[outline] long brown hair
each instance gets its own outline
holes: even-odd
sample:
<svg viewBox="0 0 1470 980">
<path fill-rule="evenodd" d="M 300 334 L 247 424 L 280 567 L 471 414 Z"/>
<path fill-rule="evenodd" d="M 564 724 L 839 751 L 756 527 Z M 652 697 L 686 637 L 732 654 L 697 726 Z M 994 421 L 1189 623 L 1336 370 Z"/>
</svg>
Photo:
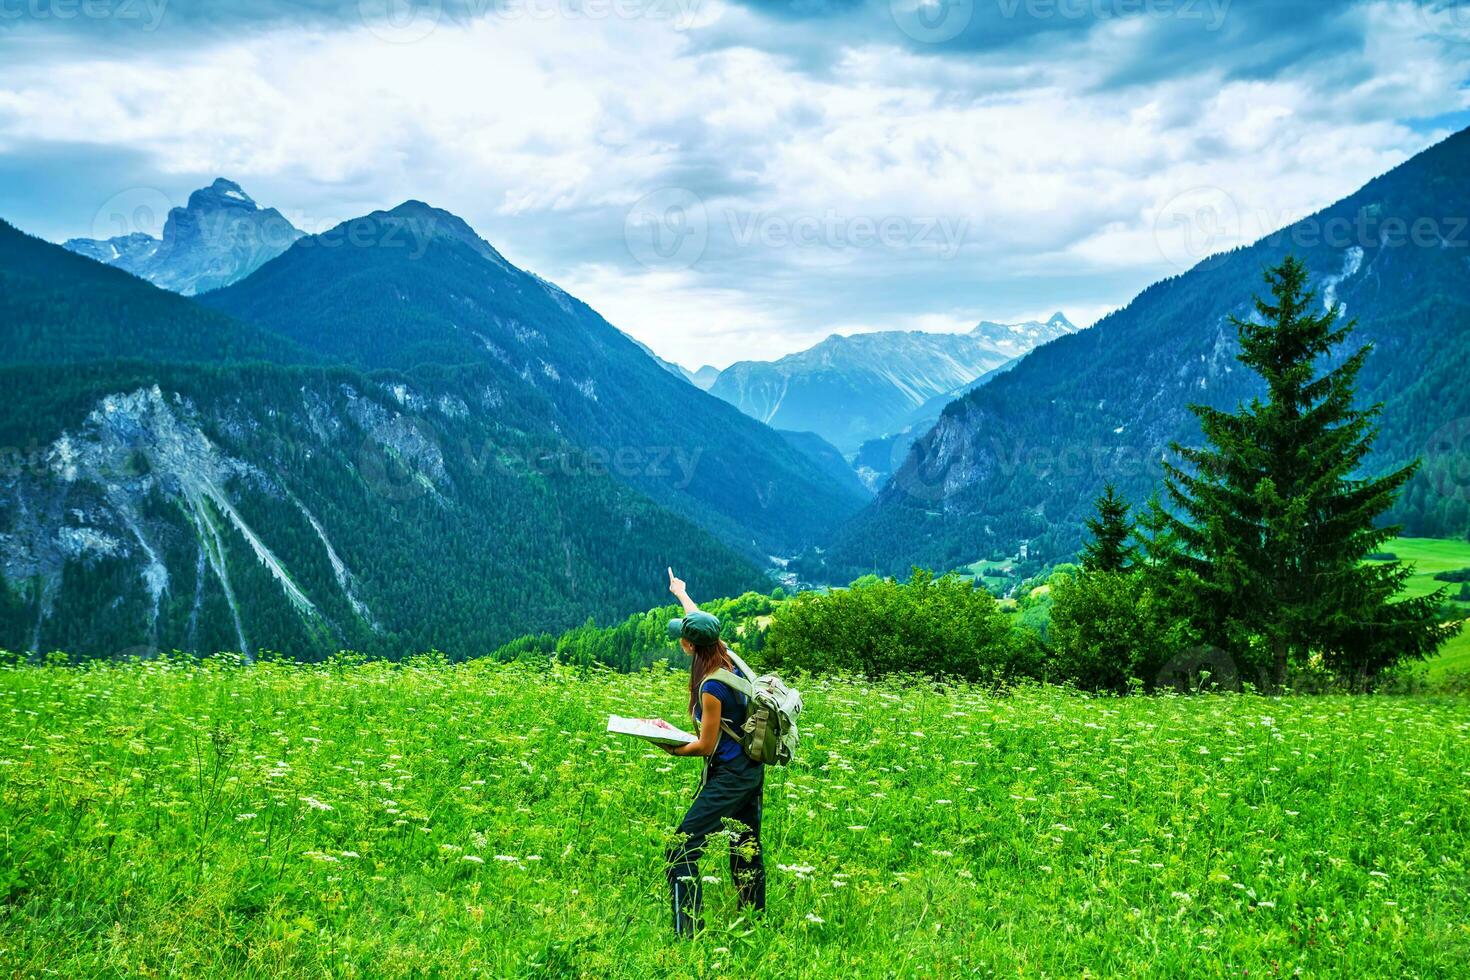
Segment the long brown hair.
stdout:
<svg viewBox="0 0 1470 980">
<path fill-rule="evenodd" d="M 694 650 L 691 662 L 689 712 L 693 716 L 700 695 L 700 687 L 709 674 L 720 668 L 733 670 L 734 665 L 727 648 L 722 639 L 716 639 L 713 643 L 702 645 L 691 644 Z"/>
</svg>

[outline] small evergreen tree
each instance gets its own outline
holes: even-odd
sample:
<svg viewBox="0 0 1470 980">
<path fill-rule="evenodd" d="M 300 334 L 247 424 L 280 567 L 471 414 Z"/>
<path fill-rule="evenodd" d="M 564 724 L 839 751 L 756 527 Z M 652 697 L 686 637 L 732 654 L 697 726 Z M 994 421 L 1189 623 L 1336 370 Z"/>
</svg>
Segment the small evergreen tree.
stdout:
<svg viewBox="0 0 1470 980">
<path fill-rule="evenodd" d="M 1093 539 L 1084 546 L 1081 556 L 1081 565 L 1087 572 L 1124 572 L 1132 566 L 1136 558 L 1135 549 L 1129 542 L 1135 531 L 1129 518 L 1130 504 L 1118 495 L 1110 482 L 1095 502 L 1097 516 L 1086 522 Z"/>
<path fill-rule="evenodd" d="M 1189 468 L 1166 464 L 1166 491 L 1171 507 L 1153 507 L 1148 522 L 1157 554 L 1149 556 L 1157 574 L 1186 596 L 1193 620 L 1209 640 L 1258 662 L 1278 689 L 1290 668 L 1320 654 L 1323 665 L 1360 686 L 1403 658 L 1423 658 L 1458 629 L 1438 623 L 1437 612 L 1444 594 L 1396 600 L 1411 570 L 1396 561 L 1364 562 L 1399 530 L 1374 525 L 1418 467 L 1417 462 L 1374 480 L 1357 476 L 1374 440 L 1379 406 L 1355 409 L 1356 380 L 1371 349 L 1363 346 L 1320 375 L 1317 366 L 1348 338 L 1353 324 L 1339 325 L 1337 308 L 1322 311 L 1303 262 L 1291 257 L 1265 274 L 1273 300 L 1256 299 L 1256 318 L 1233 321 L 1241 341 L 1240 361 L 1265 379 L 1267 395 L 1231 412 L 1192 405 L 1206 439 L 1203 448 L 1172 447 Z"/>
<path fill-rule="evenodd" d="M 1124 693 L 1136 686 L 1152 686 L 1165 664 L 1198 642 L 1187 620 L 1173 614 L 1142 572 L 1078 572 L 1074 569 L 1055 573 L 1050 580 L 1050 620 L 1047 632 L 1048 654 L 1047 666 L 1050 679 L 1071 682 L 1083 688 Z"/>
</svg>

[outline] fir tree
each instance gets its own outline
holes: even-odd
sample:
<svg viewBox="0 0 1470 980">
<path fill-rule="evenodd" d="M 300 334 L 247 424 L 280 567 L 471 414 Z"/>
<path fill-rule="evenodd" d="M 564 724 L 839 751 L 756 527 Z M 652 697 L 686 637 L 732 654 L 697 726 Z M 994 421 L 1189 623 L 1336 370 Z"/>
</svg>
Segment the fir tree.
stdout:
<svg viewBox="0 0 1470 980">
<path fill-rule="evenodd" d="M 1355 383 L 1371 348 L 1364 346 L 1319 374 L 1318 364 L 1348 339 L 1354 324 L 1338 325 L 1338 309 L 1322 311 L 1303 262 L 1291 257 L 1265 274 L 1273 299 L 1255 301 L 1257 316 L 1247 321 L 1232 318 L 1241 342 L 1240 361 L 1263 377 L 1267 394 L 1232 412 L 1192 405 L 1206 440 L 1203 448 L 1172 447 L 1188 468 L 1166 463 L 1169 509 L 1156 508 L 1149 518 L 1154 542 L 1167 541 L 1172 550 L 1155 558 L 1156 572 L 1186 594 L 1189 611 L 1205 637 L 1268 670 L 1271 683 L 1279 690 L 1289 670 L 1320 654 L 1322 665 L 1360 686 L 1401 659 L 1426 657 L 1456 630 L 1436 620 L 1443 594 L 1395 600 L 1411 570 L 1396 561 L 1364 562 L 1399 530 L 1374 525 L 1418 467 L 1417 462 L 1376 479 L 1358 475 L 1374 440 L 1380 407 L 1354 408 Z"/>
<path fill-rule="evenodd" d="M 1107 484 L 1104 493 L 1095 500 L 1097 516 L 1085 522 L 1093 539 L 1084 546 L 1080 559 L 1085 571 L 1117 573 L 1128 570 L 1134 564 L 1136 553 L 1129 541 L 1134 532 L 1129 517 L 1130 504 L 1117 495 L 1112 484 Z"/>
</svg>

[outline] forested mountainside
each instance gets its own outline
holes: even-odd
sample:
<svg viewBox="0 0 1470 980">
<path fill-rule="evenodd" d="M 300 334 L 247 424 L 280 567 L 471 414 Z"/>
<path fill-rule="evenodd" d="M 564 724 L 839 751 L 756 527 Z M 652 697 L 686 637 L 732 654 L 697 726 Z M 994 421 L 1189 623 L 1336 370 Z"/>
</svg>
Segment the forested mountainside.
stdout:
<svg viewBox="0 0 1470 980">
<path fill-rule="evenodd" d="M 1194 443 L 1199 434 L 1189 403 L 1229 407 L 1258 393 L 1254 378 L 1234 360 L 1239 345 L 1228 315 L 1248 316 L 1252 295 L 1263 292 L 1262 270 L 1293 253 L 1311 269 L 1319 303 L 1340 305 L 1359 324 L 1353 340 L 1374 346 L 1360 380 L 1364 404 L 1383 403 L 1382 432 L 1368 466 L 1379 471 L 1418 457 L 1425 464 L 1391 515 L 1415 535 L 1463 536 L 1470 528 L 1470 341 L 1470 229 L 1470 130 L 1437 144 L 1333 206 L 1245 248 L 1209 258 L 1183 275 L 1159 282 L 1087 331 L 1054 340 L 950 407 L 914 448 L 871 506 L 842 531 L 827 555 L 827 573 L 837 577 L 868 569 L 899 572 L 913 563 L 946 568 L 987 556 L 1011 554 L 1025 541 L 1032 555 L 1059 560 L 1075 552 L 1094 497 L 1108 481 L 1136 502 L 1153 492 L 1169 442 Z"/>
<path fill-rule="evenodd" d="M 170 292 L 148 287 L 133 276 L 30 236 L 0 219 L 0 364 L 35 363 L 73 363 L 122 358 L 222 362 L 261 360 L 298 363 L 315 360 L 306 350 L 276 334 L 229 319 Z"/>
<path fill-rule="evenodd" d="M 122 269 L 169 290 L 186 295 L 206 292 L 240 280 L 282 252 L 303 234 L 275 209 L 261 209 L 237 183 L 221 178 L 191 194 L 186 207 L 170 209 L 159 240 L 139 231 L 105 240 L 78 238 L 63 243 L 68 250 Z"/>
<path fill-rule="evenodd" d="M 767 582 L 752 562 L 618 478 L 613 461 L 558 435 L 548 396 L 486 363 L 376 371 L 230 360 L 235 352 L 274 356 L 300 349 L 248 325 L 6 227 L 0 228 L 0 319 L 6 363 L 0 374 L 9 394 L 0 434 L 0 541 L 0 648 L 102 655 L 145 649 L 274 649 L 304 659 L 345 648 L 389 655 L 434 648 L 459 656 L 483 652 L 515 635 L 617 616 L 659 600 L 666 564 L 698 565 L 711 593 L 734 594 Z M 663 459 L 669 481 L 681 478 L 675 462 Z"/>
<path fill-rule="evenodd" d="M 790 444 L 816 463 L 832 483 L 867 498 L 871 496 L 871 492 L 863 483 L 856 472 L 837 448 L 815 433 L 782 431 L 781 435 Z"/>
<path fill-rule="evenodd" d="M 576 445 L 613 460 L 618 477 L 751 555 L 788 554 L 822 541 L 863 503 L 862 490 L 836 485 L 813 462 L 774 432 L 707 394 L 648 356 L 640 346 L 579 300 L 539 277 L 515 268 L 456 216 L 414 201 L 389 211 L 378 212 L 301 241 L 243 282 L 200 298 L 203 303 L 293 339 L 326 359 L 368 369 L 435 364 L 480 365 L 494 376 L 504 396 L 537 401 L 547 425 Z"/>
<path fill-rule="evenodd" d="M 816 432 L 845 452 L 854 452 L 863 442 L 897 432 L 911 421 L 910 414 L 933 397 L 950 393 L 1042 343 L 1077 330 L 1060 312 L 1047 321 L 1004 324 L 985 321 L 963 334 L 894 331 L 829 337 L 810 349 L 772 361 L 740 361 L 721 371 L 709 390 L 744 412 L 779 429 Z"/>
</svg>

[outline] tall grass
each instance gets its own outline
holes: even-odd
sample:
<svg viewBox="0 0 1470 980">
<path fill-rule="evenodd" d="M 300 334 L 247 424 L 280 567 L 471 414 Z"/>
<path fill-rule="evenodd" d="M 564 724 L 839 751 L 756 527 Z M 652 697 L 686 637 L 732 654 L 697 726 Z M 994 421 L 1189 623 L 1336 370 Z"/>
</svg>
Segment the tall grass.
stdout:
<svg viewBox="0 0 1470 980">
<path fill-rule="evenodd" d="M 661 849 L 696 784 L 697 766 L 603 732 L 607 713 L 681 717 L 678 675 L 421 660 L 403 664 L 167 663 L 0 669 L 0 972 L 22 975 L 389 976 L 683 976 L 1226 975 L 1453 976 L 1470 960 L 1470 701 L 1444 698 L 1094 698 L 1033 686 L 1002 693 L 966 686 L 807 678 L 802 754 L 796 766 L 768 773 L 765 834 L 772 906 L 759 924 L 738 919 L 722 854 L 706 857 L 709 931 L 691 945 L 667 934 Z"/>
</svg>

